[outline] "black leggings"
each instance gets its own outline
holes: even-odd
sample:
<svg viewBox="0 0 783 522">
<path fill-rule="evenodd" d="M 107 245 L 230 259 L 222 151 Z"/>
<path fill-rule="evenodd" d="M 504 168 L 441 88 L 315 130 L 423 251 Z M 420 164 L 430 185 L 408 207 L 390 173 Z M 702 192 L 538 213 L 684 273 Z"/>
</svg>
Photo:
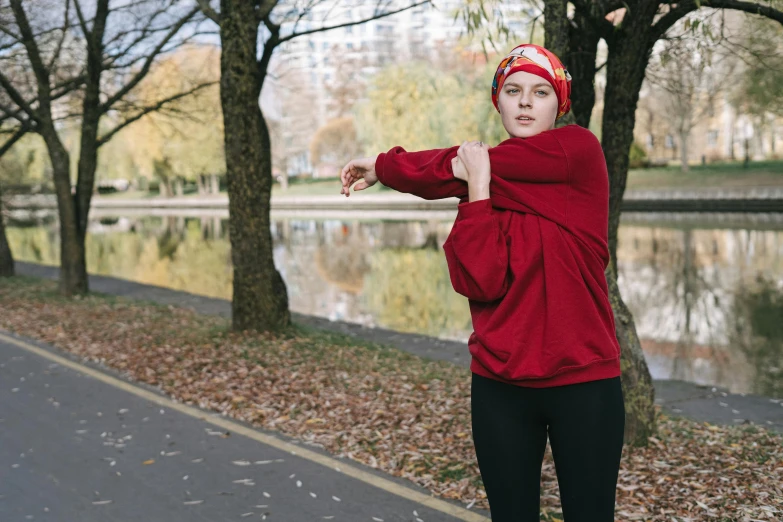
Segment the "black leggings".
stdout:
<svg viewBox="0 0 783 522">
<path fill-rule="evenodd" d="M 623 443 L 625 415 L 620 377 L 570 385 L 546 388 L 525 388 L 507 384 L 473 374 L 471 406 L 473 434 L 478 463 L 490 506 L 493 522 L 535 522 L 539 521 L 541 470 L 548 434 L 555 464 L 565 522 L 614 522 L 615 495 Z"/>
</svg>

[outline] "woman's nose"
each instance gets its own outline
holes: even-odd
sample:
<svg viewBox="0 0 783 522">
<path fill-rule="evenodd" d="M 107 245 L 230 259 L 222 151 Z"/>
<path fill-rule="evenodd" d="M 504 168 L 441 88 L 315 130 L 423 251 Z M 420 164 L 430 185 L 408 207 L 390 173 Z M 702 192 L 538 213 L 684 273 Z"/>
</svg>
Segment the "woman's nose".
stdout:
<svg viewBox="0 0 783 522">
<path fill-rule="evenodd" d="M 519 103 L 520 107 L 531 107 L 532 105 L 531 99 L 529 94 L 523 94 L 520 96 Z"/>
</svg>

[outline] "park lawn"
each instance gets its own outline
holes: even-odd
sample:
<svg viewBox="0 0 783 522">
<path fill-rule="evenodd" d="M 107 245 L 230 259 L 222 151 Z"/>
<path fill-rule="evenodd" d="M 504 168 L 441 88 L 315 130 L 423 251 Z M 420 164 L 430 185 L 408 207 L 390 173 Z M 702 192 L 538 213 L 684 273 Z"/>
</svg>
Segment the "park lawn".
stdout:
<svg viewBox="0 0 783 522">
<path fill-rule="evenodd" d="M 643 169 L 633 169 L 629 171 L 627 189 L 666 189 L 711 187 L 728 188 L 773 187 L 783 187 L 783 160 L 767 161 L 751 162 L 746 170 L 741 162 L 723 163 L 691 166 L 690 171 L 684 174 L 678 166 Z"/>
<path fill-rule="evenodd" d="M 400 351 L 342 336 L 295 327 L 283 334 L 230 333 L 228 319 L 206 316 L 184 309 L 93 294 L 84 298 L 66 299 L 56 294 L 56 283 L 20 277 L 0 280 L 0 328 L 51 344 L 78 357 L 99 363 L 141 382 L 154 385 L 181 402 L 214 410 L 261 428 L 273 430 L 419 484 L 439 496 L 484 508 L 488 507 L 471 445 L 469 409 L 470 379 L 468 370 L 442 362 L 428 361 Z M 665 416 L 658 410 L 658 432 L 645 447 L 624 447 L 617 493 L 617 513 L 621 520 L 679 521 L 690 520 L 777 520 L 783 512 L 783 436 L 756 426 L 718 426 Z M 558 488 L 549 448 L 544 461 L 542 480 L 542 520 L 560 520 Z"/>
</svg>

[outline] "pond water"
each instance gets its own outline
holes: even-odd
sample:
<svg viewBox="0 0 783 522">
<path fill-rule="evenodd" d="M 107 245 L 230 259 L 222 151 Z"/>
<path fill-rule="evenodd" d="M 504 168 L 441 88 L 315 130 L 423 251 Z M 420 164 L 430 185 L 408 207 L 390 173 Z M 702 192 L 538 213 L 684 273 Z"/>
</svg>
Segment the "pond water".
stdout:
<svg viewBox="0 0 783 522">
<path fill-rule="evenodd" d="M 783 398 L 783 214 L 625 214 L 619 236 L 618 258 L 620 291 L 635 317 L 637 330 L 653 377 L 725 386 L 734 391 Z M 274 260 L 287 284 L 292 311 L 449 339 L 466 340 L 472 330 L 467 301 L 452 290 L 441 246 L 450 231 L 453 215 L 447 211 L 366 217 L 359 214 L 316 218 L 299 213 L 273 214 Z M 158 213 L 94 209 L 87 239 L 88 271 L 230 300 L 232 276 L 227 211 L 154 211 Z M 58 264 L 58 228 L 54 215 L 11 215 L 7 234 L 17 260 L 54 265 Z"/>
</svg>

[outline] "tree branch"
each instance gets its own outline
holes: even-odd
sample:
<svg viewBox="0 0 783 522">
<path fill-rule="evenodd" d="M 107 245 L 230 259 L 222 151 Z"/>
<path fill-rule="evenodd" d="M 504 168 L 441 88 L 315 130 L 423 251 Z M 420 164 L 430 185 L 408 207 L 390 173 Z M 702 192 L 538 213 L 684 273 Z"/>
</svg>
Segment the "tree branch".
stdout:
<svg viewBox="0 0 783 522">
<path fill-rule="evenodd" d="M 132 40 L 122 47 L 118 47 L 117 51 L 113 53 L 105 53 L 109 58 L 104 69 L 108 68 L 121 58 L 127 55 L 134 55 L 131 51 L 148 37 L 156 33 L 161 33 L 170 31 L 173 26 L 169 25 L 155 28 L 151 28 L 153 20 L 157 18 L 160 14 L 164 13 L 166 9 L 160 9 L 147 19 L 145 26 L 139 30 L 135 27 L 128 30 L 117 33 L 103 48 L 108 48 L 115 42 L 122 42 L 126 36 L 138 30 L 138 34 Z M 133 64 L 144 59 L 146 55 L 137 53 L 133 60 L 129 64 Z"/>
<path fill-rule="evenodd" d="M 32 126 L 29 121 L 25 121 L 16 131 L 0 148 L 0 158 L 11 149 L 17 141 L 23 137 L 28 132 L 32 130 Z"/>
<path fill-rule="evenodd" d="M 741 11 L 765 17 L 778 22 L 783 26 L 783 11 L 767 6 L 755 3 L 736 0 L 703 0 L 702 6 L 707 7 L 711 7 L 717 9 L 729 9 Z"/>
<path fill-rule="evenodd" d="M 10 107 L 0 104 L 0 111 L 2 111 L 2 116 L 0 116 L 0 126 L 7 120 L 14 119 L 18 121 L 23 124 L 27 120 L 23 120 L 20 116 L 24 111 L 18 108 L 14 109 L 15 108 Z"/>
<path fill-rule="evenodd" d="M 74 0 L 74 4 L 77 15 L 82 32 L 85 38 L 89 41 L 91 37 L 91 32 L 88 27 L 86 19 L 85 19 L 80 5 L 79 0 Z"/>
<path fill-rule="evenodd" d="M 220 82 L 206 82 L 198 85 L 188 91 L 179 93 L 159 101 L 153 105 L 144 108 L 138 113 L 117 125 L 116 127 L 97 140 L 98 148 L 111 140 L 110 139 L 122 129 L 146 115 L 159 110 L 167 104 L 188 96 L 202 89 L 218 84 Z"/>
<path fill-rule="evenodd" d="M 21 1 L 22 0 L 11 0 L 11 6 L 22 37 L 22 43 L 26 50 L 30 64 L 37 80 L 38 96 L 39 100 L 45 104 L 50 103 L 49 71 L 46 69 Z M 29 107 L 19 95 L 19 99 L 14 99 L 15 102 L 29 114 L 32 118 L 37 119 L 32 110 L 25 109 L 25 106 Z M 7 85 L 3 85 L 7 92 L 13 97 L 9 88 L 14 89 L 5 78 Z"/>
<path fill-rule="evenodd" d="M 68 93 L 80 88 L 86 79 L 86 75 L 83 73 L 79 75 L 65 80 L 52 86 L 52 99 L 58 99 Z"/>
<path fill-rule="evenodd" d="M 208 0 L 197 0 L 197 3 L 200 9 L 204 14 L 206 16 L 218 25 L 220 25 L 220 14 L 211 7 Z"/>
<path fill-rule="evenodd" d="M 272 23 L 268 16 L 264 21 L 264 23 L 270 32 L 270 36 L 264 44 L 262 55 L 258 62 L 258 69 L 261 75 L 261 85 L 264 82 L 274 50 L 278 46 L 280 41 L 279 38 L 280 26 Z"/>
<path fill-rule="evenodd" d="M 651 30 L 649 44 L 652 45 L 662 37 L 670 28 L 687 14 L 694 11 L 698 10 L 699 8 L 694 0 L 685 0 L 685 1 L 677 3 L 675 8 L 670 7 L 670 11 L 664 15 L 653 25 Z"/>
<path fill-rule="evenodd" d="M 334 26 L 323 27 L 291 34 L 279 39 L 278 45 L 300 36 L 351 26 L 360 25 L 375 20 L 381 19 L 426 4 L 430 4 L 432 0 L 423 0 L 400 9 L 375 15 L 374 16 L 357 21 L 334 25 Z"/>
<path fill-rule="evenodd" d="M 702 7 L 708 7 L 716 9 L 728 9 L 741 11 L 765 17 L 778 22 L 783 26 L 783 11 L 775 9 L 771 7 L 751 2 L 747 2 L 738 0 L 702 0 L 699 5 L 693 0 L 685 0 L 676 4 L 676 7 L 672 9 L 658 20 L 653 26 L 650 36 L 650 44 L 652 44 L 663 36 L 673 25 L 687 14 L 695 11 Z"/>
<path fill-rule="evenodd" d="M 21 37 L 13 32 L 2 24 L 0 24 L 0 32 L 1 32 L 11 37 L 16 43 L 21 42 Z"/>
<path fill-rule="evenodd" d="M 47 67 L 48 70 L 52 70 L 59 57 L 62 50 L 63 45 L 67 35 L 69 24 L 70 0 L 66 0 L 65 4 L 64 21 L 60 38 L 58 42 L 55 50 Z"/>
<path fill-rule="evenodd" d="M 30 118 L 35 121 L 37 121 L 38 117 L 36 112 L 24 98 L 15 88 L 1 70 L 0 73 L 0 85 L 10 98 L 19 108 L 22 111 Z M 4 109 L 5 113 L 18 115 L 18 111 L 11 111 Z M 14 117 L 23 123 L 23 120 L 16 116 Z"/>
<path fill-rule="evenodd" d="M 115 103 L 123 97 L 135 87 L 148 73 L 154 60 L 165 46 L 194 15 L 200 11 L 199 6 L 192 9 L 175 24 L 172 27 L 169 32 L 150 53 L 140 71 L 122 88 L 101 105 L 100 109 L 102 113 L 107 112 L 111 107 Z"/>
</svg>

